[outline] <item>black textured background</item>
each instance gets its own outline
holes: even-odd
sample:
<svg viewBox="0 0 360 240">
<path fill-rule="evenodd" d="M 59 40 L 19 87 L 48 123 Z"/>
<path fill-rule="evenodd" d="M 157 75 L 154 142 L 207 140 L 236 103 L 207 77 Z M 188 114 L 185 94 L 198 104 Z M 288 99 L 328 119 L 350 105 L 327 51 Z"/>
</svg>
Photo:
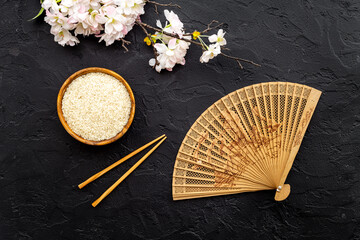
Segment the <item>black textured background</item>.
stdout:
<svg viewBox="0 0 360 240">
<path fill-rule="evenodd" d="M 228 46 L 233 54 L 254 60 L 261 64 L 261 68 L 245 65 L 245 70 L 240 70 L 235 62 L 219 57 L 208 64 L 199 64 L 201 50 L 194 46 L 187 52 L 187 65 L 176 67 L 172 73 L 165 72 L 158 74 L 147 65 L 153 51 L 143 43 L 144 34 L 137 26 L 126 38 L 133 42 L 128 53 L 124 53 L 119 43 L 106 47 L 94 38 L 81 39 L 80 46 L 64 48 L 54 42 L 48 26 L 42 19 L 31 22 L 26 21 L 38 12 L 39 4 L 37 0 L 0 0 L 1 13 L 0 24 L 0 239 L 167 239 L 360 239 L 360 129 L 360 79 L 360 4 L 358 0 L 346 1 L 304 0 L 300 1 L 248 0 L 216 0 L 176 1 L 182 6 L 181 10 L 175 9 L 188 29 L 203 29 L 213 18 L 226 23 Z M 287 181 L 292 185 L 292 193 L 285 202 L 273 201 L 274 191 L 268 191 L 173 202 L 171 195 L 172 170 L 178 148 L 187 130 L 202 112 L 215 101 L 230 92 L 248 85 L 267 81 L 288 81 L 301 83 L 320 89 L 323 93 Z M 65 79 L 75 71 L 90 66 L 109 68 L 121 74 L 133 88 L 137 105 L 135 119 L 129 131 L 122 139 L 108 146 L 98 147 L 87 146 L 73 139 L 62 127 L 56 114 L 56 99 L 58 91 Z M 121 157 L 163 133 L 169 137 L 165 143 L 96 208 L 91 207 L 91 203 L 136 161 L 137 157 L 115 169 L 82 190 L 77 189 L 77 184 Z M 146 6 L 145 22 L 155 24 L 156 15 L 151 6 Z"/>
</svg>

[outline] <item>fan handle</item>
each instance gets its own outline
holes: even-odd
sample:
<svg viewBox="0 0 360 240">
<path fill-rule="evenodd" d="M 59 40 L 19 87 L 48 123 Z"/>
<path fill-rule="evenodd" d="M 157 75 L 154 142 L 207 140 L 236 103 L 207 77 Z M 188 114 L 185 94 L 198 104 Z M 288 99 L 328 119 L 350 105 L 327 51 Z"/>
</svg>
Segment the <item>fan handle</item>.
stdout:
<svg viewBox="0 0 360 240">
<path fill-rule="evenodd" d="M 280 185 L 276 191 L 275 198 L 276 201 L 282 201 L 284 200 L 289 196 L 290 192 L 290 186 L 289 184 L 285 184 L 281 187 Z"/>
</svg>

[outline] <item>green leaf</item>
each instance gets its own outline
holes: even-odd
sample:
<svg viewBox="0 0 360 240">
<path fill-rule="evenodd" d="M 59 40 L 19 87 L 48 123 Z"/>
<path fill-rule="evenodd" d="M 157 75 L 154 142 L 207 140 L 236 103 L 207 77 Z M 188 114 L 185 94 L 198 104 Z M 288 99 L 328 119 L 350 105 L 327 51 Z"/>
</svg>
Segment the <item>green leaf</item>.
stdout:
<svg viewBox="0 0 360 240">
<path fill-rule="evenodd" d="M 37 18 L 44 12 L 44 8 L 41 8 L 37 15 L 31 19 L 27 20 L 30 21 L 31 21 Z"/>
<path fill-rule="evenodd" d="M 37 18 L 44 12 L 44 8 L 41 8 L 37 15 L 31 19 L 30 19 L 27 21 L 31 21 Z M 56 3 L 59 3 L 63 0 L 56 0 Z M 43 0 L 40 0 L 41 5 L 43 2 Z"/>
</svg>

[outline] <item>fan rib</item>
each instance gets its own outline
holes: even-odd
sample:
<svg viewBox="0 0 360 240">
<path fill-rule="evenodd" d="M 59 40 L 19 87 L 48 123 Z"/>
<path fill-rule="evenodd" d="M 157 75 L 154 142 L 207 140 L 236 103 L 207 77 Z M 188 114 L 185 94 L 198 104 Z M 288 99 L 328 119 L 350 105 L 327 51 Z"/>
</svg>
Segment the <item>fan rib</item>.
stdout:
<svg viewBox="0 0 360 240">
<path fill-rule="evenodd" d="M 310 122 L 312 116 L 314 112 L 316 106 L 321 95 L 321 92 L 313 88 L 309 88 L 310 91 L 308 96 L 306 105 L 302 114 L 298 129 L 296 134 L 290 151 L 289 156 L 284 169 L 283 169 L 281 178 L 278 186 L 282 186 L 285 182 L 287 176 L 291 168 L 296 155 L 299 149 L 307 128 Z"/>
<path fill-rule="evenodd" d="M 292 142 L 291 139 L 291 135 L 294 134 L 293 128 L 295 127 L 296 129 L 298 122 L 295 124 L 294 125 L 295 119 L 299 117 L 299 112 L 300 108 L 299 105 L 304 88 L 302 86 L 300 97 L 296 96 L 294 96 L 294 99 L 299 98 L 299 101 L 294 100 L 294 103 L 296 107 L 293 107 L 290 118 L 291 120 L 290 126 L 291 126 L 290 130 L 287 133 L 287 137 L 286 135 L 284 150 L 285 148 L 285 155 L 282 157 L 281 162 L 282 164 L 281 169 L 282 172 L 284 168 L 290 152 L 289 149 Z M 295 86 L 294 93 L 295 93 L 296 88 L 296 84 Z M 293 117 L 294 112 L 295 112 L 295 116 Z"/>
<path fill-rule="evenodd" d="M 268 135 L 270 147 L 269 145 L 269 149 L 270 148 L 269 152 L 270 156 L 269 157 L 269 161 L 270 169 L 269 174 L 273 180 L 275 179 L 274 174 L 272 167 L 274 162 L 274 158 L 276 158 L 276 150 L 274 146 L 274 142 L 276 138 L 274 136 L 273 125 L 274 121 L 272 118 L 272 111 L 270 95 L 270 84 L 261 84 L 261 92 L 263 99 L 263 110 L 265 114 L 265 120 L 266 118 L 265 127 L 266 131 Z"/>
<path fill-rule="evenodd" d="M 270 170 L 266 168 L 264 161 L 266 158 L 264 147 L 261 141 L 261 131 L 256 123 L 256 122 L 251 110 L 251 102 L 249 98 L 248 93 L 249 87 L 245 87 L 243 91 L 245 95 L 243 98 L 239 95 L 241 90 L 237 92 L 240 102 L 245 114 L 249 121 L 249 130 L 252 134 L 250 136 L 253 144 L 254 142 L 255 149 L 259 149 L 259 150 L 255 152 L 258 152 L 260 156 L 260 160 L 257 163 L 258 165 L 261 169 L 262 175 L 263 173 L 271 184 L 272 181 L 268 176 L 266 173 Z"/>
<path fill-rule="evenodd" d="M 267 170 L 267 175 L 269 175 L 269 178 L 273 181 L 273 185 L 275 189 L 276 187 L 274 180 L 271 173 L 272 171 L 270 164 L 271 151 L 269 146 L 271 141 L 268 133 L 268 129 L 263 120 L 264 116 L 263 116 L 261 111 L 262 109 L 260 104 L 259 103 L 260 94 L 262 93 L 262 87 L 259 83 L 258 85 L 254 85 L 253 89 L 254 93 L 254 97 L 251 102 L 253 109 L 254 113 L 255 113 L 258 125 L 258 129 L 259 127 L 261 129 L 264 136 L 263 140 L 262 140 L 261 144 L 264 148 L 265 159 L 263 159 L 264 165 L 266 166 Z"/>
</svg>

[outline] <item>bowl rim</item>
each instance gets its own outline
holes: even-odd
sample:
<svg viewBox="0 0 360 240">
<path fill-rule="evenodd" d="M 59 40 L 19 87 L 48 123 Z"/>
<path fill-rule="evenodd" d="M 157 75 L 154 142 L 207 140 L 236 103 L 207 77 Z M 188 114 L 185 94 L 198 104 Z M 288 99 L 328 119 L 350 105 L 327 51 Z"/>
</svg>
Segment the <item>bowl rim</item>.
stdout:
<svg viewBox="0 0 360 240">
<path fill-rule="evenodd" d="M 65 129 L 72 137 L 81 142 L 86 144 L 91 145 L 99 146 L 108 144 L 114 142 L 120 138 L 126 133 L 133 121 L 135 113 L 135 100 L 134 95 L 131 88 L 124 78 L 117 73 L 111 70 L 105 68 L 95 67 L 88 67 L 90 68 L 85 68 L 78 71 L 74 73 L 69 77 L 65 81 L 59 91 L 57 98 L 57 111 L 60 121 Z M 88 73 L 92 73 L 93 72 L 99 72 L 104 73 L 110 75 L 114 77 L 122 83 L 125 87 L 130 96 L 131 104 L 130 116 L 127 123 L 121 131 L 115 136 L 109 139 L 98 141 L 94 141 L 85 139 L 74 132 L 67 123 L 63 115 L 62 108 L 62 100 L 67 88 L 71 82 L 80 76 L 84 75 Z"/>
</svg>

